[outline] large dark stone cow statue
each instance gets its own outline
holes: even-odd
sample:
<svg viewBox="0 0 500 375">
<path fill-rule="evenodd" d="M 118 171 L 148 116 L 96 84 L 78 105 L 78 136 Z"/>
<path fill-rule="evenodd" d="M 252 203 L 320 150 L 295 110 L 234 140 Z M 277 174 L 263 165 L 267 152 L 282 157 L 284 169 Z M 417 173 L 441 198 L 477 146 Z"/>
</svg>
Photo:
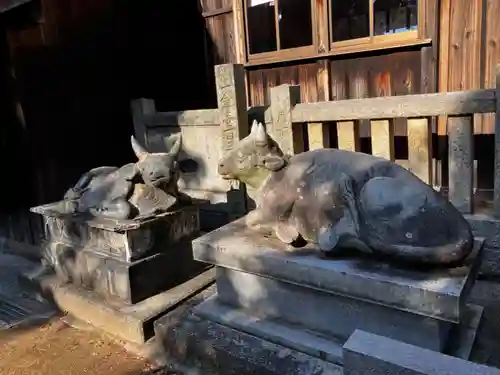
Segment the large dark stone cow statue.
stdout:
<svg viewBox="0 0 500 375">
<path fill-rule="evenodd" d="M 317 245 L 324 252 L 332 254 L 340 249 L 353 248 L 366 252 L 434 265 L 450 265 L 461 261 L 472 251 L 473 237 L 469 224 L 460 212 L 444 197 L 409 171 L 390 161 L 367 154 L 335 149 L 322 149 L 301 153 L 291 157 L 285 156 L 277 144 L 266 132 L 262 124 L 254 122 L 249 136 L 243 139 L 219 161 L 219 174 L 226 179 L 235 179 L 257 189 L 256 208 L 247 215 L 247 226 L 256 229 L 271 229 L 282 242 L 292 244 L 304 239 Z"/>
</svg>

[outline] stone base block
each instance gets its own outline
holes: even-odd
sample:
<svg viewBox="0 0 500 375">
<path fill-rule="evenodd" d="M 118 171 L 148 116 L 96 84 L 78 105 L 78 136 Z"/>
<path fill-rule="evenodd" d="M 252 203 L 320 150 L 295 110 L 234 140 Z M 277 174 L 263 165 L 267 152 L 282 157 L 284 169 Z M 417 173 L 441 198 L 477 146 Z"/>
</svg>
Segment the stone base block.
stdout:
<svg viewBox="0 0 500 375">
<path fill-rule="evenodd" d="M 38 280 L 38 284 L 46 294 L 51 296 L 59 308 L 78 319 L 121 339 L 131 342 L 140 344 L 144 343 L 154 335 L 154 320 L 174 309 L 188 299 L 213 283 L 215 278 L 215 270 L 211 269 L 176 287 L 142 301 L 132 306 L 115 301 L 105 301 L 92 292 L 70 284 L 61 285 L 55 276 L 43 276 Z"/>
<path fill-rule="evenodd" d="M 340 365 L 342 364 L 342 344 L 347 340 L 336 340 L 331 337 L 321 336 L 310 331 L 303 325 L 291 325 L 279 319 L 272 319 L 250 315 L 241 309 L 231 307 L 219 302 L 216 294 L 199 305 L 193 310 L 194 314 L 200 317 L 205 318 L 240 331 L 303 353 Z"/>
<path fill-rule="evenodd" d="M 200 273 L 208 267 L 204 264 L 193 260 L 190 241 L 182 241 L 175 245 L 172 245 L 168 252 L 157 253 L 136 261 L 130 262 L 114 259 L 89 249 L 84 249 L 71 256 L 60 257 L 59 261 L 55 267 L 56 272 L 62 280 L 67 280 L 75 285 L 93 291 L 106 300 L 117 300 L 129 304 L 134 304 L 164 291 Z M 59 248 L 58 252 L 62 254 L 65 250 Z M 58 247 L 67 246 L 59 242 Z"/>
<path fill-rule="evenodd" d="M 280 375 L 284 374 L 297 375 L 341 375 L 344 361 L 342 349 L 343 342 L 336 341 L 326 337 L 314 334 L 300 326 L 285 324 L 282 321 L 253 317 L 242 310 L 218 303 L 211 287 L 154 322 L 155 339 L 164 352 L 163 361 L 168 363 L 178 370 L 182 370 L 188 373 L 194 369 L 205 374 L 220 375 Z M 464 332 L 471 330 L 470 326 L 464 326 Z M 477 311 L 473 307 L 468 311 Z"/>
<path fill-rule="evenodd" d="M 32 208 L 31 211 L 42 215 L 48 231 L 46 246 L 49 254 L 48 258 L 58 258 L 58 253 L 52 251 L 51 247 L 56 244 L 63 243 L 75 253 L 83 249 L 90 249 L 105 256 L 127 262 L 131 262 L 142 258 L 146 256 L 167 251 L 178 242 L 189 237 L 193 238 L 200 230 L 199 209 L 201 202 L 193 200 L 192 204 L 180 207 L 176 210 L 156 215 L 143 220 L 118 220 L 107 218 L 98 218 L 83 214 L 68 214 L 67 210 L 72 202 L 64 200 Z"/>
<path fill-rule="evenodd" d="M 426 269 L 406 268 L 376 260 L 371 257 L 356 253 L 339 256 L 331 259 L 320 259 L 318 249 L 311 245 L 293 251 L 277 239 L 247 228 L 243 218 L 198 238 L 193 241 L 194 259 L 221 267 L 258 275 L 316 290 L 382 305 L 387 307 L 454 323 L 460 323 L 461 307 L 467 298 L 474 283 L 481 259 L 481 250 L 484 239 L 476 239 L 474 250 L 462 266 L 451 269 Z"/>
<path fill-rule="evenodd" d="M 181 368 L 196 369 L 206 374 L 221 375 L 284 375 L 342 375 L 342 367 L 329 361 L 255 336 L 199 316 L 186 310 L 180 318 L 173 312 L 155 321 L 155 337 L 162 346 L 169 363 Z"/>
<path fill-rule="evenodd" d="M 357 329 L 363 330 L 395 339 L 435 351 L 443 351 L 447 342 L 450 330 L 454 324 L 449 322 L 431 318 L 392 308 L 359 300 L 336 295 L 252 274 L 217 267 L 217 281 L 218 297 L 221 302 L 228 305 L 243 309 L 251 315 L 267 319 L 277 319 L 292 325 L 300 325 L 323 336 L 332 337 L 337 337 L 345 341 Z"/>
<path fill-rule="evenodd" d="M 244 310 L 226 305 L 220 302 L 216 294 L 194 308 L 193 312 L 196 316 L 213 321 L 217 323 L 273 343 L 281 345 L 290 349 L 340 365 L 343 365 L 342 346 L 347 339 L 337 339 L 319 334 L 310 330 L 307 325 L 289 323 L 277 318 L 262 317 L 251 315 Z M 467 319 L 452 333 L 453 344 L 441 352 L 464 359 L 468 359 L 473 345 L 478 327 L 478 323 L 482 313 L 482 308 L 468 304 L 465 315 Z M 413 333 L 418 334 L 418 326 Z"/>
</svg>

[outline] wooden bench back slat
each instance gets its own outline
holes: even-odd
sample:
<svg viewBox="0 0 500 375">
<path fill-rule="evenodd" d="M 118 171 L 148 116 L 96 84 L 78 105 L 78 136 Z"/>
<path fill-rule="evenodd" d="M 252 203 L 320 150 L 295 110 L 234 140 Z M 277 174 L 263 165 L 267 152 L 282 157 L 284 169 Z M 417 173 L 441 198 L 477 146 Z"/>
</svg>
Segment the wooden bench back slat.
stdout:
<svg viewBox="0 0 500 375">
<path fill-rule="evenodd" d="M 431 184 L 432 182 L 432 134 L 429 122 L 427 118 L 422 118 L 418 119 L 414 118 L 407 121 L 408 142 L 408 158 L 409 170 L 426 183 Z"/>
<path fill-rule="evenodd" d="M 360 141 L 359 122 L 355 121 L 340 121 L 336 123 L 337 127 L 338 148 L 351 151 L 360 151 Z"/>
<path fill-rule="evenodd" d="M 371 130 L 372 155 L 382 157 L 392 161 L 396 160 L 395 159 L 394 140 L 394 124 L 392 120 L 370 120 Z"/>
</svg>

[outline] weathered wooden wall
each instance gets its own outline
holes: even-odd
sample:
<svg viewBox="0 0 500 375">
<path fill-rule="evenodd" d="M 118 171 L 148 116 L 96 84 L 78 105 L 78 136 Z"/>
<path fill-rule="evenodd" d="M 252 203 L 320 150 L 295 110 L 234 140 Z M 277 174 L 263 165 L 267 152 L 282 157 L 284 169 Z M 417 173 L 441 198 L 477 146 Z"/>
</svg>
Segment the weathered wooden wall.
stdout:
<svg viewBox="0 0 500 375">
<path fill-rule="evenodd" d="M 423 24 L 421 37 L 432 41 L 429 46 L 414 48 L 413 52 L 419 51 L 421 56 L 410 59 L 411 69 L 413 75 L 412 92 L 416 93 L 491 88 L 494 83 L 494 66 L 500 59 L 500 27 L 496 20 L 500 5 L 497 0 L 422 0 L 423 6 L 419 12 Z M 244 62 L 244 57 L 238 56 L 239 37 L 231 5 L 238 1 L 224 0 L 203 0 L 203 9 L 207 33 L 208 45 L 213 45 L 213 57 L 209 70 L 217 63 Z M 266 102 L 268 97 L 268 88 L 279 82 L 287 82 L 300 81 L 302 91 L 307 90 L 303 97 L 314 97 L 315 85 L 312 81 L 305 82 L 300 77 L 301 72 L 309 72 L 317 62 L 297 62 L 292 64 L 270 67 L 265 65 L 248 67 L 249 104 L 258 105 Z M 385 68 L 386 79 L 404 68 L 399 65 L 398 58 L 400 52 L 378 50 L 368 54 L 371 59 L 359 54 L 353 54 L 340 58 L 347 66 L 361 59 L 367 68 L 377 70 L 381 67 Z M 493 115 L 477 115 L 475 120 L 475 134 L 494 134 Z M 379 55 L 392 55 L 392 58 L 384 58 L 389 65 L 384 67 L 376 60 Z M 443 119 L 435 130 L 440 134 L 446 134 L 446 123 Z M 338 80 L 334 65 L 338 58 L 331 58 L 333 66 L 329 70 L 332 79 Z M 335 100 L 335 92 L 332 92 L 331 100 Z M 401 80 L 395 80 L 394 84 L 400 84 Z M 408 61 L 404 56 L 402 64 Z M 420 72 L 416 71 L 420 63 Z M 401 52 L 401 56 L 408 52 Z"/>
<path fill-rule="evenodd" d="M 146 1 L 128 2 L 113 0 L 41 0 L 41 9 L 29 9 L 29 4 L 12 10 L 0 16 L 0 30 L 8 36 L 7 53 L 1 56 L 0 88 L 12 80 L 10 103 L 18 99 L 25 124 L 16 123 L 15 115 L 9 122 L 17 131 L 18 140 L 14 142 L 14 136 L 7 137 L 5 131 L 9 127 L 2 123 L 2 137 L 12 145 L 8 154 L 19 175 L 3 181 L 16 181 L 10 194 L 4 194 L 1 204 L 0 235 L 32 242 L 41 235 L 38 228 L 33 225 L 27 210 L 31 206 L 59 199 L 84 171 L 99 165 L 119 165 L 135 160 L 130 147 L 130 136 L 134 131 L 130 110 L 130 100 L 139 97 L 155 98 L 159 109 L 168 110 L 209 107 L 213 90 L 200 83 L 206 81 L 203 19 L 199 11 L 197 1 L 171 2 Z M 9 77 L 11 69 L 15 75 L 15 80 Z M 20 162 L 23 155 L 26 162 Z"/>
<path fill-rule="evenodd" d="M 207 87 L 213 95 L 209 99 L 210 107 L 214 107 L 218 104 L 215 93 L 215 88 L 214 67 L 219 64 L 229 63 L 239 61 L 236 52 L 236 44 L 234 23 L 233 0 L 200 0 L 200 12 L 204 20 L 205 26 L 205 43 L 204 47 L 206 55 L 206 78 Z"/>
<path fill-rule="evenodd" d="M 336 100 L 405 95 L 422 93 L 421 86 L 421 62 L 420 57 L 421 51 L 392 52 L 390 54 L 358 58 L 353 60 L 347 59 L 332 61 L 330 73 L 331 79 L 331 99 Z M 406 122 L 396 118 L 395 123 L 395 135 L 406 135 Z M 370 136 L 370 126 L 365 120 L 360 127 L 360 136 L 365 137 Z"/>
<path fill-rule="evenodd" d="M 441 24 L 440 28 L 441 44 L 439 91 L 447 91 L 464 90 L 495 87 L 495 66 L 500 60 L 500 26 L 498 20 L 498 15 L 500 11 L 500 3 L 496 0 L 442 0 L 441 5 Z M 494 120 L 492 115 L 477 115 L 475 121 L 475 134 L 494 134 Z M 442 129 L 443 134 L 446 129 Z"/>
<path fill-rule="evenodd" d="M 285 83 L 289 84 L 300 85 L 302 89 L 301 94 L 301 100 L 305 102 L 313 102 L 325 100 L 325 98 L 321 91 L 321 82 L 318 82 L 318 73 L 322 66 L 320 62 L 297 64 L 295 65 L 271 68 L 263 68 L 253 69 L 248 71 L 248 80 L 250 88 L 250 106 L 258 106 L 269 105 L 270 101 L 270 89 Z"/>
<path fill-rule="evenodd" d="M 300 84 L 301 89 L 301 99 L 306 102 L 352 98 L 400 95 L 486 88 L 494 86 L 494 66 L 500 59 L 500 27 L 495 19 L 500 6 L 498 0 L 421 0 L 419 10 L 420 27 L 418 36 L 423 40 L 428 40 L 430 44 L 397 48 L 388 50 L 381 49 L 335 56 L 318 56 L 307 61 L 277 62 L 273 64 L 247 65 L 248 105 L 255 106 L 269 104 L 269 89 L 282 83 Z M 246 49 L 239 46 L 244 38 L 238 28 L 239 0 L 234 0 L 232 10 L 229 0 L 223 1 L 210 0 L 204 3 L 205 16 L 208 39 L 216 46 L 217 61 L 246 63 L 245 56 L 238 56 Z M 474 116 L 476 187 L 490 189 L 493 182 L 491 156 L 493 149 L 494 118 L 493 114 L 478 114 Z M 441 116 L 438 121 L 431 117 L 434 149 L 435 179 L 438 184 L 447 184 L 446 160 L 448 152 L 446 116 Z M 305 149 L 318 142 L 313 138 L 330 140 L 329 145 L 335 146 L 335 127 L 330 124 L 319 125 L 307 124 L 308 132 L 304 132 Z M 400 158 L 406 158 L 407 151 L 406 124 L 400 119 L 395 119 L 396 151 Z M 369 151 L 370 128 L 367 121 L 360 121 L 363 151 Z M 235 28 L 231 31 L 226 28 L 232 22 Z"/>
</svg>

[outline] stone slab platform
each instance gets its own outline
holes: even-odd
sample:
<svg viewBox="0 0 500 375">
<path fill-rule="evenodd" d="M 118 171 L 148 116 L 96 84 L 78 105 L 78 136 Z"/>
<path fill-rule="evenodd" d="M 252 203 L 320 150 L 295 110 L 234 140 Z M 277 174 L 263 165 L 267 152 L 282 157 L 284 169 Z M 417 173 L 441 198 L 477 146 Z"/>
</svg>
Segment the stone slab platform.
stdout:
<svg viewBox="0 0 500 375">
<path fill-rule="evenodd" d="M 346 340 L 355 330 L 359 329 L 399 340 L 432 350 L 441 351 L 445 348 L 453 323 L 389 308 L 378 304 L 368 303 L 360 300 L 332 294 L 256 275 L 224 268 L 217 267 L 217 282 L 218 298 L 220 302 L 233 307 L 240 308 L 251 315 L 266 319 L 275 319 L 293 325 L 300 325 L 319 335 Z"/>
<path fill-rule="evenodd" d="M 90 291 L 69 284 L 61 285 L 55 275 L 42 276 L 37 282 L 44 294 L 51 297 L 61 310 L 93 326 L 121 339 L 134 343 L 142 344 L 148 341 L 154 334 L 154 321 L 166 313 L 174 309 L 194 295 L 213 284 L 215 277 L 215 271 L 213 268 L 178 286 L 131 306 L 122 303 L 105 301 Z"/>
<path fill-rule="evenodd" d="M 54 267 L 57 274 L 64 280 L 93 291 L 106 300 L 118 300 L 127 304 L 134 304 L 164 291 L 200 273 L 206 269 L 206 264 L 193 260 L 192 253 L 191 238 L 170 246 L 169 251 L 154 254 L 132 262 L 128 262 L 108 257 L 98 252 L 86 249 L 77 252 L 71 256 L 60 256 L 59 262 Z M 66 250 L 67 245 L 58 242 L 58 253 L 63 255 Z"/>
<path fill-rule="evenodd" d="M 286 326 L 275 321 L 255 319 L 241 311 L 216 303 L 210 288 L 155 321 L 155 339 L 164 352 L 162 360 L 177 369 L 192 373 L 207 373 L 217 375 L 280 375 L 284 374 L 297 375 L 341 375 L 343 361 L 342 344 L 313 335 L 297 326 Z M 198 371 L 193 372 L 185 371 L 194 369 Z"/>
<path fill-rule="evenodd" d="M 163 349 L 168 363 L 181 370 L 198 370 L 194 372 L 185 371 L 188 373 L 204 373 L 216 375 L 319 375 L 342 375 L 342 367 L 338 365 L 321 358 L 315 357 L 279 344 L 268 341 L 192 313 L 191 309 L 181 309 L 169 313 L 155 322 L 155 338 Z"/>
<path fill-rule="evenodd" d="M 349 339 L 344 346 L 344 358 L 345 362 L 344 375 L 359 375 L 363 374 L 380 375 L 393 374 L 416 375 L 438 375 L 442 374 L 465 375 L 500 375 L 499 369 L 477 364 L 411 345 L 362 331 L 356 331 Z"/>
<path fill-rule="evenodd" d="M 197 316 L 213 321 L 241 332 L 249 334 L 266 341 L 272 342 L 311 356 L 326 360 L 329 362 L 341 365 L 343 364 L 342 351 L 342 346 L 347 339 L 342 339 L 323 336 L 312 331 L 306 326 L 299 324 L 290 324 L 280 319 L 273 319 L 251 315 L 242 309 L 229 306 L 219 301 L 216 294 L 194 308 L 193 313 Z M 466 305 L 466 319 L 453 333 L 453 338 L 455 345 L 442 351 L 447 354 L 468 360 L 475 341 L 475 337 L 478 329 L 478 323 L 482 315 L 483 308 L 473 305 Z"/>
<path fill-rule="evenodd" d="M 194 259 L 222 267 L 255 274 L 335 294 L 366 301 L 405 311 L 455 323 L 460 322 L 460 309 L 474 282 L 476 273 L 479 266 L 483 239 L 476 239 L 474 250 L 463 266 L 451 269 L 420 270 L 399 268 L 393 265 L 374 260 L 357 254 L 325 260 L 320 258 L 318 250 L 311 246 L 291 251 L 289 247 L 273 237 L 249 230 L 245 225 L 243 218 L 193 240 Z"/>
</svg>

